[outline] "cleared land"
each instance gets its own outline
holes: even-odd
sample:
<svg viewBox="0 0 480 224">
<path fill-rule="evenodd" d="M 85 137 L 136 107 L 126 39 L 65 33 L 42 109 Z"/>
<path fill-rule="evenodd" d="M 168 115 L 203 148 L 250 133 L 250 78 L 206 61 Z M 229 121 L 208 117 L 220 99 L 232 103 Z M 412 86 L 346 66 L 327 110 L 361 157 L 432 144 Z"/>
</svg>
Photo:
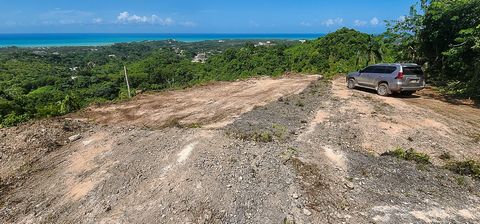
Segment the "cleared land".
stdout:
<svg viewBox="0 0 480 224">
<path fill-rule="evenodd" d="M 447 153 L 457 160 L 480 159 L 480 110 L 472 106 L 445 102 L 425 93 L 409 98 L 384 98 L 363 90 L 347 90 L 343 78 L 330 81 L 318 80 L 318 76 L 290 76 L 277 79 L 264 78 L 228 83 L 219 83 L 183 90 L 142 95 L 124 103 L 93 107 L 68 117 L 38 121 L 17 127 L 0 130 L 0 156 L 1 174 L 0 223 L 100 222 L 105 223 L 131 222 L 142 223 L 278 223 L 294 221 L 298 223 L 331 223 L 480 222 L 480 185 L 478 180 L 455 174 L 440 167 L 446 163 L 439 157 Z M 434 165 L 421 165 L 380 154 L 399 147 L 429 154 Z"/>
<path fill-rule="evenodd" d="M 133 100 L 125 103 L 90 108 L 83 112 L 81 116 L 101 123 L 139 125 L 155 128 L 174 125 L 207 125 L 210 127 L 222 127 L 231 122 L 237 117 L 251 110 L 256 106 L 262 106 L 283 96 L 300 93 L 307 87 L 309 83 L 319 78 L 319 76 L 298 76 L 278 79 L 265 78 L 261 79 L 252 79 L 245 81 L 216 83 L 186 90 L 174 91 L 169 91 L 158 94 L 147 94 L 137 97 Z"/>
</svg>

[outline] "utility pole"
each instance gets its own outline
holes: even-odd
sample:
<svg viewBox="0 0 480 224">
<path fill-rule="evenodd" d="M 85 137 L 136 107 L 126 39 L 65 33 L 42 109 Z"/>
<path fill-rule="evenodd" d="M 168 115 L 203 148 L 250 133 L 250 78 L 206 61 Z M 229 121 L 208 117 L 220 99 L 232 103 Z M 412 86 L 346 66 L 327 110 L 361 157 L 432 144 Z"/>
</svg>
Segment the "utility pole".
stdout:
<svg viewBox="0 0 480 224">
<path fill-rule="evenodd" d="M 131 95 L 129 83 L 127 72 L 127 69 L 125 65 L 124 66 L 124 70 L 125 78 L 127 86 L 128 93 L 128 97 L 131 98 Z"/>
</svg>

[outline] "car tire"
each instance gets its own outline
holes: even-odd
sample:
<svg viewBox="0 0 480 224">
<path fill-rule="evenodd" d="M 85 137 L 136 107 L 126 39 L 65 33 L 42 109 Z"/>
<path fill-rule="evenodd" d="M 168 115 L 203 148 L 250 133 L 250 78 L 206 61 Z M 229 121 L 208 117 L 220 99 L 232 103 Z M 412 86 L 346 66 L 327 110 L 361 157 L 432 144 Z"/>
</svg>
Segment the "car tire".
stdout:
<svg viewBox="0 0 480 224">
<path fill-rule="evenodd" d="M 377 94 L 381 96 L 389 96 L 390 94 L 389 88 L 387 84 L 385 83 L 383 83 L 379 85 L 377 89 Z"/>
<path fill-rule="evenodd" d="M 355 81 L 353 78 L 351 79 L 349 79 L 347 83 L 347 87 L 350 89 L 355 89 L 356 86 Z"/>
</svg>

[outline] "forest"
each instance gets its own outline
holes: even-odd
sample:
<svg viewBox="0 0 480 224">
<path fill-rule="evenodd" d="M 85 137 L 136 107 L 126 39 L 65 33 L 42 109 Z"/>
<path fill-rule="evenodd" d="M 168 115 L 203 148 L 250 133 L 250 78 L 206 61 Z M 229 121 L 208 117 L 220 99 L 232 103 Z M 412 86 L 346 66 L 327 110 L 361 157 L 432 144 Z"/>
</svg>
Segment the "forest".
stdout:
<svg viewBox="0 0 480 224">
<path fill-rule="evenodd" d="M 413 62 L 424 66 L 429 82 L 440 89 L 446 94 L 480 100 L 480 4 L 479 0 L 422 0 L 412 7 L 409 15 L 397 21 L 387 21 L 387 30 L 384 34 L 375 35 L 363 33 L 347 28 L 343 28 L 314 40 L 304 42 L 275 40 L 272 45 L 256 46 L 260 40 L 240 41 L 208 41 L 192 43 L 185 43 L 172 40 L 116 44 L 110 46 L 92 47 L 11 48 L 0 48 L 0 127 L 12 126 L 30 119 L 63 115 L 75 111 L 92 104 L 128 98 L 122 66 L 127 66 L 132 93 L 145 91 L 183 88 L 210 81 L 242 79 L 260 75 L 277 76 L 286 72 L 322 74 L 327 77 L 358 70 L 370 64 L 382 62 Z M 205 53 L 208 58 L 204 63 L 196 63 L 191 60 L 199 53 Z"/>
</svg>

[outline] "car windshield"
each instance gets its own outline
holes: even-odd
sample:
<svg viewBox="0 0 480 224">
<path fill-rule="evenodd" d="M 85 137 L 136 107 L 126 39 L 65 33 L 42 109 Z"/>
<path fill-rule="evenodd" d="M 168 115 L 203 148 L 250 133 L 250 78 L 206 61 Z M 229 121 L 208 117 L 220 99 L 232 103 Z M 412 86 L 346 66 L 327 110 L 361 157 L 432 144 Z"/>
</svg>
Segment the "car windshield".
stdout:
<svg viewBox="0 0 480 224">
<path fill-rule="evenodd" d="M 422 71 L 421 67 L 404 67 L 403 69 L 404 75 L 412 75 L 423 76 L 423 69 Z"/>
</svg>

